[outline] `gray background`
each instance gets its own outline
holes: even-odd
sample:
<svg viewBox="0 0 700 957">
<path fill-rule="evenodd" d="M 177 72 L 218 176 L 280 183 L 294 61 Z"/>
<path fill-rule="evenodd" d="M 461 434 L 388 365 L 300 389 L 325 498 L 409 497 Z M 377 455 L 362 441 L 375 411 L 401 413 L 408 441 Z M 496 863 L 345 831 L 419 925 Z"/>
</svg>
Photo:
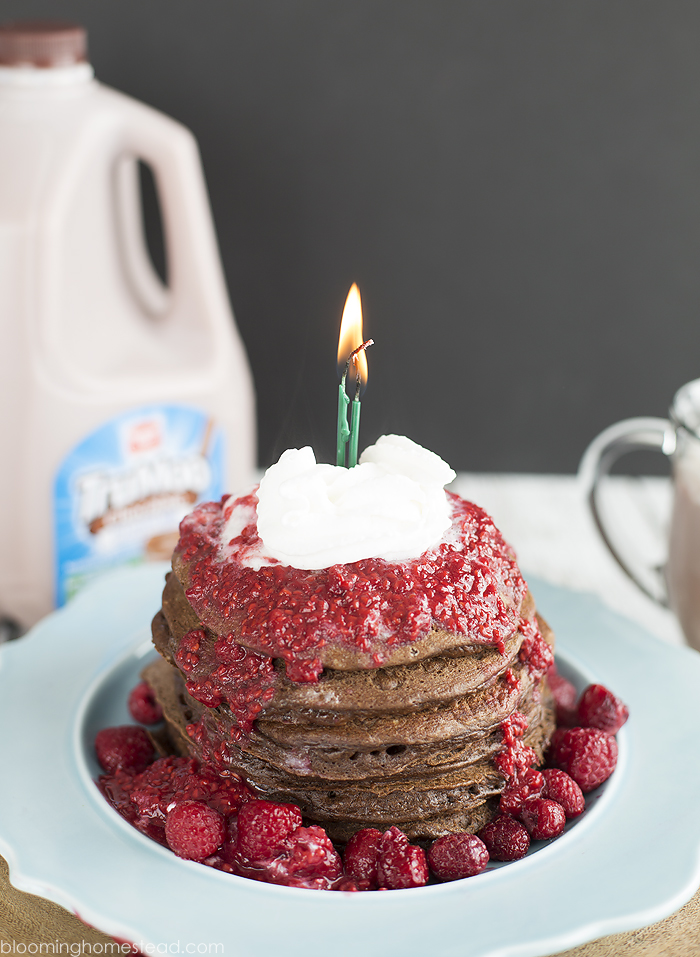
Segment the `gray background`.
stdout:
<svg viewBox="0 0 700 957">
<path fill-rule="evenodd" d="M 361 446 L 387 431 L 404 433 L 441 454 L 457 469 L 573 472 L 586 445 L 607 424 L 632 414 L 664 414 L 676 388 L 700 373 L 700 4 L 673 0 L 244 0 L 3 0 L 1 18 L 48 16 L 76 19 L 88 26 L 91 57 L 99 78 L 189 125 L 199 141 L 234 311 L 251 359 L 258 394 L 260 463 L 266 466 L 287 446 L 313 443 L 320 458 L 333 457 L 337 390 L 335 355 L 341 310 L 351 282 L 359 282 L 365 310 L 365 333 L 377 342 L 369 354 L 370 380 L 363 402 Z"/>
</svg>

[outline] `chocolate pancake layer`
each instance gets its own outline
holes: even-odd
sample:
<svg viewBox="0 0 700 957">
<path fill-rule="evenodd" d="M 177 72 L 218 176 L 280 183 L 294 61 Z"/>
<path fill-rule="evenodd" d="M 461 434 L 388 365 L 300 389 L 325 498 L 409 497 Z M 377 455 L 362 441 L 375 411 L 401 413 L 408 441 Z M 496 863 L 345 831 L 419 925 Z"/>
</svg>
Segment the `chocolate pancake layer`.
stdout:
<svg viewBox="0 0 700 957">
<path fill-rule="evenodd" d="M 169 577 L 163 599 L 163 610 L 175 634 L 184 633 L 195 628 L 205 626 L 213 635 L 227 635 L 232 629 L 236 631 L 236 619 L 225 619 L 211 611 L 200 620 L 189 603 L 185 591 L 189 585 L 188 566 L 176 552 L 173 558 L 173 573 Z M 382 666 L 400 665 L 422 660 L 437 655 L 453 654 L 458 656 L 470 653 L 477 646 L 490 650 L 495 650 L 479 637 L 450 632 L 434 623 L 426 635 L 409 644 L 400 645 L 384 651 Z M 351 647 L 333 644 L 314 649 L 314 655 L 320 659 L 324 668 L 342 671 L 375 670 L 378 665 L 373 651 L 363 652 Z M 534 610 L 534 601 L 528 591 L 521 602 L 511 607 L 514 630 L 520 617 L 530 617 Z M 255 644 L 247 641 L 245 637 L 237 634 L 237 639 L 242 645 L 254 648 Z M 511 602 L 507 596 L 505 602 Z"/>
<path fill-rule="evenodd" d="M 272 699 L 265 707 L 266 714 L 305 710 L 338 712 L 391 713 L 415 710 L 474 691 L 491 678 L 501 673 L 516 659 L 523 640 L 522 634 L 517 630 L 505 641 L 503 653 L 492 646 L 465 641 L 464 636 L 445 636 L 431 645 L 428 636 L 413 656 L 407 656 L 407 661 L 400 664 L 386 663 L 380 668 L 363 664 L 356 670 L 327 667 L 315 683 L 298 683 L 284 678 L 284 662 L 279 662 L 281 674 Z M 154 643 L 161 654 L 174 665 L 179 640 L 188 632 L 203 627 L 188 603 L 178 579 L 171 573 L 166 578 L 161 612 L 155 617 L 152 628 Z M 534 601 L 528 591 L 522 604 L 523 617 L 530 618 L 534 612 Z"/>
</svg>

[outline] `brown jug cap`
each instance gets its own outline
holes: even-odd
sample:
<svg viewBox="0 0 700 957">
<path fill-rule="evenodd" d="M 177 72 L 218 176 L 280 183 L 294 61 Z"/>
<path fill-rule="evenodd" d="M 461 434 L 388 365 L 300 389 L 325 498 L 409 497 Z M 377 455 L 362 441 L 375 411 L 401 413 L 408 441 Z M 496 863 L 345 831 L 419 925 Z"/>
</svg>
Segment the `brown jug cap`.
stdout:
<svg viewBox="0 0 700 957">
<path fill-rule="evenodd" d="M 60 21 L 42 20 L 18 21 L 0 24 L 0 66 L 27 66 L 47 68 L 69 66 L 87 61 L 87 39 L 86 30 L 78 24 Z"/>
</svg>

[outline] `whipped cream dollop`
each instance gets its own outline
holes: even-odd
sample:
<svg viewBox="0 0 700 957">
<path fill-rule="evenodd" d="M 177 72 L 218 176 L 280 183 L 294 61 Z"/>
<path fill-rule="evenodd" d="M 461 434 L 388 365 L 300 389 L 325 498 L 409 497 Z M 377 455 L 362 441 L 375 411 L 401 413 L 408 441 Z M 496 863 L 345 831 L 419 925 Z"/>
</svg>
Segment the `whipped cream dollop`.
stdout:
<svg viewBox="0 0 700 957">
<path fill-rule="evenodd" d="M 258 489 L 257 526 L 263 545 L 262 554 L 251 557 L 250 564 L 261 565 L 268 557 L 300 569 L 317 569 L 374 557 L 396 562 L 416 558 L 439 542 L 451 523 L 450 509 L 444 486 L 455 478 L 455 472 L 437 455 L 404 436 L 384 435 L 361 455 L 359 464 L 351 469 L 317 463 L 311 447 L 285 450 L 277 463 L 267 470 Z M 225 543 L 238 534 L 245 517 L 233 511 L 222 536 Z"/>
</svg>

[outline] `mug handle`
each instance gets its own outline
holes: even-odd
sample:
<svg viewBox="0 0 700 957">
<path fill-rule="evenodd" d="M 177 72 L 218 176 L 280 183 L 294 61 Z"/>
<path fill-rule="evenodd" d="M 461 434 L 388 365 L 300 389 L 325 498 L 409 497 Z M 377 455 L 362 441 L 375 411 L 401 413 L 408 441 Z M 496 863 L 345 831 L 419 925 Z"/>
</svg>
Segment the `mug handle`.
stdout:
<svg viewBox="0 0 700 957">
<path fill-rule="evenodd" d="M 599 501 L 600 482 L 620 457 L 630 452 L 644 450 L 658 451 L 669 457 L 676 451 L 676 433 L 674 425 L 666 419 L 647 417 L 639 417 L 621 421 L 607 428 L 592 441 L 582 457 L 578 472 L 578 478 L 587 500 L 596 526 L 605 544 L 622 569 L 644 594 L 664 607 L 670 607 L 666 582 L 662 569 L 645 567 L 624 554 L 605 523 Z M 654 583 L 654 588 L 649 587 L 640 573 L 641 568 Z"/>
</svg>

